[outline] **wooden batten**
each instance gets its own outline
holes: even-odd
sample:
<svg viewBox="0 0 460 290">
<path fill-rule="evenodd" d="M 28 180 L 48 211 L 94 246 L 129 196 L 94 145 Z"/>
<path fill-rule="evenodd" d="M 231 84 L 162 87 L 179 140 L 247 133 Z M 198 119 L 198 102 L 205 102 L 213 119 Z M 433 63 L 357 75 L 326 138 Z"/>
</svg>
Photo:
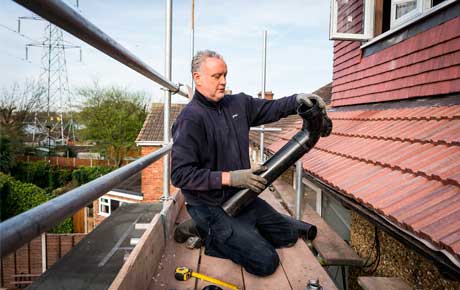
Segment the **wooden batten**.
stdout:
<svg viewBox="0 0 460 290">
<path fill-rule="evenodd" d="M 147 289 L 157 269 L 165 248 L 166 242 L 170 241 L 174 224 L 178 214 L 184 203 L 184 199 L 179 190 L 173 195 L 173 199 L 167 201 L 164 209 L 163 214 L 157 214 L 152 220 L 146 230 L 122 267 L 109 288 L 109 290 Z M 166 232 L 166 241 L 165 239 Z"/>
</svg>

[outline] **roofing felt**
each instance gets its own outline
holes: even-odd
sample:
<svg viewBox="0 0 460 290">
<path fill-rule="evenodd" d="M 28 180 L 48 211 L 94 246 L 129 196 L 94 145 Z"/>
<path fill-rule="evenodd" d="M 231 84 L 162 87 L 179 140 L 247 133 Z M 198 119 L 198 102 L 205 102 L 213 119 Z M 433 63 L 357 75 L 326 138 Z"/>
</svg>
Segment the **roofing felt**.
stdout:
<svg viewBox="0 0 460 290">
<path fill-rule="evenodd" d="M 160 203 L 150 204 L 145 203 L 141 204 L 125 204 L 121 206 L 116 210 L 82 240 L 69 252 L 44 273 L 40 278 L 27 288 L 36 290 L 43 289 L 65 289 L 72 290 L 81 289 L 96 290 L 109 288 L 125 261 L 125 255 L 130 251 L 132 247 L 130 243 L 131 238 L 140 238 L 144 231 L 135 229 L 135 223 L 149 223 L 155 215 L 161 212 L 162 206 Z"/>
<path fill-rule="evenodd" d="M 164 118 L 164 103 L 153 103 L 150 111 L 136 140 L 136 142 L 149 141 L 163 142 Z M 172 125 L 176 119 L 182 108 L 184 108 L 186 104 L 171 104 L 170 113 L 170 123 L 172 127 Z"/>
<path fill-rule="evenodd" d="M 435 106 L 377 110 L 360 108 L 356 110 L 330 112 L 329 115 L 333 121 L 334 128 L 330 137 L 320 139 L 316 146 L 302 158 L 304 169 L 310 174 L 332 187 L 432 244 L 455 255 L 456 259 L 460 261 L 460 105 Z M 283 132 L 271 133 L 266 148 L 273 153 L 277 151 L 301 128 L 301 120 L 296 116 L 289 119 L 272 125 L 285 128 Z M 291 121 L 289 126 L 282 122 Z M 256 137 L 253 142 L 259 142 Z"/>
</svg>

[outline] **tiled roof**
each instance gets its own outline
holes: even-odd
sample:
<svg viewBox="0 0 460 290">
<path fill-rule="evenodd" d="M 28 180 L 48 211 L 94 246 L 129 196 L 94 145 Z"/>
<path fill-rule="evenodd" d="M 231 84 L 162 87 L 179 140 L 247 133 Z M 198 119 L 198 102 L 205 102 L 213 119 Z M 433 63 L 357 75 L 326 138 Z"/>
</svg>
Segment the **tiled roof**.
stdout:
<svg viewBox="0 0 460 290">
<path fill-rule="evenodd" d="M 278 140 L 283 136 L 288 128 L 292 127 L 292 122 L 301 122 L 301 118 L 296 115 L 292 115 L 285 118 L 280 120 L 280 121 L 268 124 L 264 127 L 276 128 L 280 128 L 283 130 L 280 132 L 266 132 L 264 138 L 264 144 L 269 145 Z M 332 82 L 327 84 L 312 93 L 322 97 L 328 106 L 331 102 L 332 88 Z M 255 144 L 259 144 L 260 140 L 260 132 L 254 131 L 250 131 L 250 138 L 251 142 Z"/>
<path fill-rule="evenodd" d="M 150 111 L 136 140 L 136 142 L 155 141 L 162 142 L 163 140 L 164 112 L 163 107 L 164 103 L 154 103 Z M 171 127 L 180 112 L 185 105 L 186 104 L 171 104 L 170 115 L 170 122 Z"/>
<path fill-rule="evenodd" d="M 331 103 L 332 89 L 332 82 L 327 84 L 312 93 L 321 96 L 326 103 L 327 104 L 329 105 Z"/>
<path fill-rule="evenodd" d="M 460 105 L 435 106 L 374 110 L 364 109 L 330 112 L 329 115 L 335 125 L 331 136 L 321 139 L 311 151 L 303 157 L 304 170 L 337 190 L 387 218 L 421 238 L 453 254 L 460 260 Z M 272 152 L 279 150 L 301 126 L 300 120 L 291 118 L 294 122 L 285 130 L 275 136 L 278 140 L 269 139 L 267 149 Z"/>
</svg>

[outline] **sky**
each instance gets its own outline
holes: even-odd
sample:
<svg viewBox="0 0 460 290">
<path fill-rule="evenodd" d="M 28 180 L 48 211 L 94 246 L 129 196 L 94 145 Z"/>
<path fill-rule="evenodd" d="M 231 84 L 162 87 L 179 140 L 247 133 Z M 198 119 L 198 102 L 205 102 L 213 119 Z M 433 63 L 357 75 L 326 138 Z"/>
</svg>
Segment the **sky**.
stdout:
<svg viewBox="0 0 460 290">
<path fill-rule="evenodd" d="M 228 66 L 227 87 L 235 93 L 242 92 L 254 96 L 262 89 L 262 63 L 263 31 L 268 30 L 267 49 L 267 75 L 266 89 L 272 91 L 276 98 L 301 92 L 311 92 L 330 82 L 332 78 L 332 52 L 333 44 L 328 35 L 329 23 L 329 1 L 301 0 L 235 0 L 229 1 L 195 0 L 195 51 L 209 49 L 219 52 L 224 58 Z M 79 8 L 73 6 L 76 1 L 66 0 L 65 2 L 139 58 L 159 72 L 164 73 L 165 8 L 166 0 L 79 0 Z M 11 0 L 0 0 L 0 64 L 1 70 L 0 89 L 10 88 L 14 82 L 22 83 L 26 80 L 38 80 L 43 69 L 41 62 L 42 48 L 30 47 L 28 59 L 25 59 L 25 45 L 43 42 L 46 21 L 26 20 L 21 21 L 21 34 L 17 33 L 18 17 L 34 15 L 29 11 Z M 78 49 L 69 49 L 65 51 L 69 83 L 72 91 L 82 87 L 91 87 L 96 81 L 103 87 L 118 86 L 129 90 L 145 92 L 149 102 L 163 102 L 163 93 L 160 86 L 65 32 L 64 39 L 70 44 L 82 46 L 82 62 Z M 172 81 L 187 84 L 191 83 L 190 65 L 191 55 L 191 0 L 173 0 Z M 183 96 L 173 96 L 173 102 L 187 102 Z"/>
</svg>

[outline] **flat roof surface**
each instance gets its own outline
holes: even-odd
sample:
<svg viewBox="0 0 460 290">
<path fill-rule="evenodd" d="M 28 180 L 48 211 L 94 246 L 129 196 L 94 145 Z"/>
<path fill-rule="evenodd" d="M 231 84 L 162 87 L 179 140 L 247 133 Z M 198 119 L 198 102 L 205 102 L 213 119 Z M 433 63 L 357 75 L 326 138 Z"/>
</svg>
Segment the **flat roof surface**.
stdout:
<svg viewBox="0 0 460 290">
<path fill-rule="evenodd" d="M 116 210 L 72 249 L 69 253 L 64 256 L 49 269 L 35 282 L 26 289 L 64 289 L 73 290 L 82 289 L 95 290 L 108 289 L 112 282 L 124 263 L 124 256 L 131 250 L 123 248 L 133 247 L 129 244 L 131 238 L 139 238 L 142 234 L 144 230 L 135 230 L 135 223 L 149 223 L 157 213 L 161 212 L 162 205 L 160 203 L 150 204 L 145 203 L 143 204 L 125 204 L 121 206 Z"/>
</svg>

